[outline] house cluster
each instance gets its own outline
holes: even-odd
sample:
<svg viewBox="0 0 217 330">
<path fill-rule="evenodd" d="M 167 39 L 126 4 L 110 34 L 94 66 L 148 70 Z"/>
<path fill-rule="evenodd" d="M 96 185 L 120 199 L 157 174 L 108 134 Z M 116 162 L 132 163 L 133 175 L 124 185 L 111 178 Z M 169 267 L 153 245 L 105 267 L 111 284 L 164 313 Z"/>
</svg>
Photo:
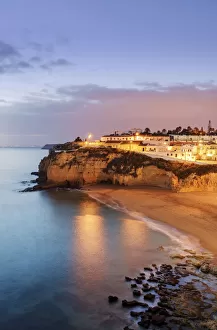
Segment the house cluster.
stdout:
<svg viewBox="0 0 217 330">
<path fill-rule="evenodd" d="M 195 161 L 199 160 L 206 161 L 217 161 L 217 135 L 154 135 L 141 133 L 139 130 L 135 132 L 125 133 L 116 133 L 102 136 L 99 143 L 115 148 L 143 153 L 145 153 L 153 157 L 160 157 L 164 158 L 169 159 L 173 158 L 185 161 Z"/>
</svg>

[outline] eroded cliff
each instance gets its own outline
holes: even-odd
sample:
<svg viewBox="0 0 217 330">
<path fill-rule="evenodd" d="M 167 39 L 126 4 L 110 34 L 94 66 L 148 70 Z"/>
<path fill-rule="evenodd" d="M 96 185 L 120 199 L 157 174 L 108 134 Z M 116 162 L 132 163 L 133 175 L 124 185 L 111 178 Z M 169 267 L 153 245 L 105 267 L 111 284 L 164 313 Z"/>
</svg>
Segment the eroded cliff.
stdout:
<svg viewBox="0 0 217 330">
<path fill-rule="evenodd" d="M 174 191 L 217 191 L 217 166 L 213 165 L 199 165 L 187 163 L 182 163 L 152 158 L 142 154 L 120 151 L 109 148 L 81 148 L 73 152 L 63 152 L 51 154 L 43 159 L 39 166 L 39 172 L 41 176 L 46 177 L 48 183 L 53 183 L 62 184 L 66 181 L 73 186 L 77 185 L 81 186 L 89 184 L 106 183 L 125 185 L 142 185 L 153 186 L 170 189 Z"/>
</svg>

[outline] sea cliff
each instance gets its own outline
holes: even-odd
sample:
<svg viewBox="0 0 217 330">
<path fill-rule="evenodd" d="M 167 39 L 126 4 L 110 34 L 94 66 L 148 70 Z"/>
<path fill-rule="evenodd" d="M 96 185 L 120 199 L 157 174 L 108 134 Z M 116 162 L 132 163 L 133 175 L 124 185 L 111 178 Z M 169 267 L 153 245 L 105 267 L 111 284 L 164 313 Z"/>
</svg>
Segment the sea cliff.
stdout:
<svg viewBox="0 0 217 330">
<path fill-rule="evenodd" d="M 52 153 L 43 159 L 39 165 L 39 179 L 43 180 L 48 185 L 62 185 L 66 184 L 70 186 L 84 186 L 90 184 L 107 183 L 126 186 L 153 186 L 168 189 L 177 192 L 204 191 L 217 191 L 217 165 L 199 165 L 191 163 L 184 163 L 148 157 L 147 155 L 131 152 L 127 152 L 105 147 L 99 148 L 83 148 L 73 151 Z"/>
</svg>

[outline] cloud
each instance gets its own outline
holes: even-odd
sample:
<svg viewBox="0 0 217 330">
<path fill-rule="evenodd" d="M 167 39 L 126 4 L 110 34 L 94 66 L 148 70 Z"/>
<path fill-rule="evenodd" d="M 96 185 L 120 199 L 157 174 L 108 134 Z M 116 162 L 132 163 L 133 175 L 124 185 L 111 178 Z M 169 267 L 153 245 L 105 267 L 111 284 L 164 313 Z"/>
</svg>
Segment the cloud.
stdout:
<svg viewBox="0 0 217 330">
<path fill-rule="evenodd" d="M 74 99 L 74 98 L 94 100 L 104 101 L 106 100 L 118 98 L 123 98 L 127 96 L 137 94 L 135 95 L 141 94 L 139 90 L 135 88 L 110 88 L 105 86 L 101 86 L 94 84 L 88 84 L 84 85 L 74 85 L 64 86 L 57 88 L 56 92 L 61 95 L 70 96 Z"/>
<path fill-rule="evenodd" d="M 199 90 L 212 89 L 216 89 L 217 85 L 214 80 L 209 80 L 211 81 L 203 82 L 194 82 L 190 84 L 178 83 L 173 84 L 169 85 L 164 85 L 160 84 L 157 82 L 145 82 L 147 81 L 141 82 L 136 82 L 135 85 L 141 87 L 145 90 L 152 90 L 162 92 L 164 92 L 172 90 L 182 91 L 187 90 Z"/>
<path fill-rule="evenodd" d="M 38 56 L 34 56 L 30 58 L 30 62 L 36 63 L 40 63 L 41 62 L 41 58 Z"/>
<path fill-rule="evenodd" d="M 54 50 L 54 48 L 52 44 L 43 44 L 36 42 L 29 42 L 29 44 L 28 44 L 30 48 L 37 52 L 45 52 L 52 53 Z"/>
<path fill-rule="evenodd" d="M 60 59 L 53 60 L 49 62 L 42 64 L 40 67 L 45 70 L 51 70 L 52 68 L 59 67 L 67 67 L 73 65 L 75 64 L 73 64 L 67 60 L 63 58 L 58 58 Z"/>
<path fill-rule="evenodd" d="M 42 90 L 41 88 L 41 93 L 48 93 L 48 89 L 44 88 Z"/>
<path fill-rule="evenodd" d="M 157 82 L 136 82 L 135 85 L 141 87 L 148 89 L 159 89 L 163 88 L 163 86 Z"/>
<path fill-rule="evenodd" d="M 24 71 L 22 70 L 31 69 L 32 65 L 28 62 L 24 60 L 22 60 L 22 54 L 14 47 L 13 46 L 2 41 L 0 41 L 0 74 L 15 73 L 19 73 Z"/>
<path fill-rule="evenodd" d="M 20 73 L 24 72 L 21 70 L 29 69 L 33 68 L 31 64 L 25 61 L 17 61 L 19 62 L 12 61 L 12 62 L 5 64 L 0 64 L 0 74 L 15 73 Z"/>
<path fill-rule="evenodd" d="M 7 103 L 7 101 L 3 99 L 0 99 L 0 103 Z"/>
<path fill-rule="evenodd" d="M 61 46 L 67 46 L 70 42 L 69 38 L 61 36 L 62 37 L 57 37 L 56 39 L 56 43 Z"/>
<path fill-rule="evenodd" d="M 217 87 L 215 82 L 198 82 L 194 84 L 175 84 L 165 87 L 165 92 L 161 92 L 157 90 L 150 90 L 138 88 L 112 88 L 93 84 L 61 86 L 53 92 L 40 90 L 40 92 L 28 94 L 23 100 L 23 102 L 15 103 L 9 107 L 1 117 L 0 126 L 8 125 L 8 132 L 12 134 L 23 132 L 23 134 L 30 134 L 31 132 L 48 133 L 46 140 L 42 139 L 43 143 L 71 140 L 76 136 L 84 136 L 87 132 L 91 131 L 96 139 L 102 134 L 111 132 L 115 129 L 124 130 L 129 129 L 133 126 L 142 128 L 149 127 L 153 130 L 165 128 L 168 129 L 179 126 L 201 126 L 206 127 L 210 118 L 212 120 L 213 126 L 217 126 L 217 114 L 216 110 L 217 98 Z M 203 85 L 207 89 L 200 89 Z"/>
<path fill-rule="evenodd" d="M 58 59 L 54 61 L 51 61 L 50 64 L 52 66 L 70 66 L 71 64 L 70 62 L 65 59 L 61 58 Z"/>
<path fill-rule="evenodd" d="M 32 68 L 32 65 L 29 63 L 25 61 L 22 61 L 18 62 L 15 66 L 17 67 L 15 68 L 22 69 Z"/>
<path fill-rule="evenodd" d="M 23 133 L 19 134 L 12 134 L 4 133 L 0 133 L 0 136 L 8 136 L 6 137 L 10 136 L 17 137 L 21 137 L 25 136 L 26 137 L 31 137 L 29 136 L 34 137 L 38 137 L 47 136 L 47 134 L 36 134 L 38 133 L 32 134 L 33 133 L 29 134 L 21 134 Z"/>
<path fill-rule="evenodd" d="M 15 58 L 20 57 L 20 54 L 16 48 L 11 45 L 6 43 L 2 41 L 0 41 L 0 59 L 1 61 L 7 59 Z"/>
</svg>

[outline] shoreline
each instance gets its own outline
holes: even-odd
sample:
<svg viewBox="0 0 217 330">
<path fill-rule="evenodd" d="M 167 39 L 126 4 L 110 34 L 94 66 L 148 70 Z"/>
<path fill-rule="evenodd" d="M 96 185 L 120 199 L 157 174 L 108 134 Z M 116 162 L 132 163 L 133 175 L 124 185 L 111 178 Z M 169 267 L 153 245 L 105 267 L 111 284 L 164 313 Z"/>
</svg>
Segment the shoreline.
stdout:
<svg viewBox="0 0 217 330">
<path fill-rule="evenodd" d="M 182 232 L 190 238 L 194 238 L 199 241 L 201 246 L 207 250 L 213 253 L 214 259 L 217 259 L 217 193 L 211 192 L 207 192 L 203 193 L 199 192 L 183 193 L 176 193 L 163 189 L 151 187 L 122 187 L 103 185 L 95 185 L 86 187 L 88 188 L 83 190 L 99 200 L 102 198 L 102 202 L 110 200 L 117 204 L 118 207 L 124 211 L 124 207 L 130 212 L 136 212 L 140 214 L 145 218 L 152 219 L 162 224 L 165 224 Z"/>
</svg>

